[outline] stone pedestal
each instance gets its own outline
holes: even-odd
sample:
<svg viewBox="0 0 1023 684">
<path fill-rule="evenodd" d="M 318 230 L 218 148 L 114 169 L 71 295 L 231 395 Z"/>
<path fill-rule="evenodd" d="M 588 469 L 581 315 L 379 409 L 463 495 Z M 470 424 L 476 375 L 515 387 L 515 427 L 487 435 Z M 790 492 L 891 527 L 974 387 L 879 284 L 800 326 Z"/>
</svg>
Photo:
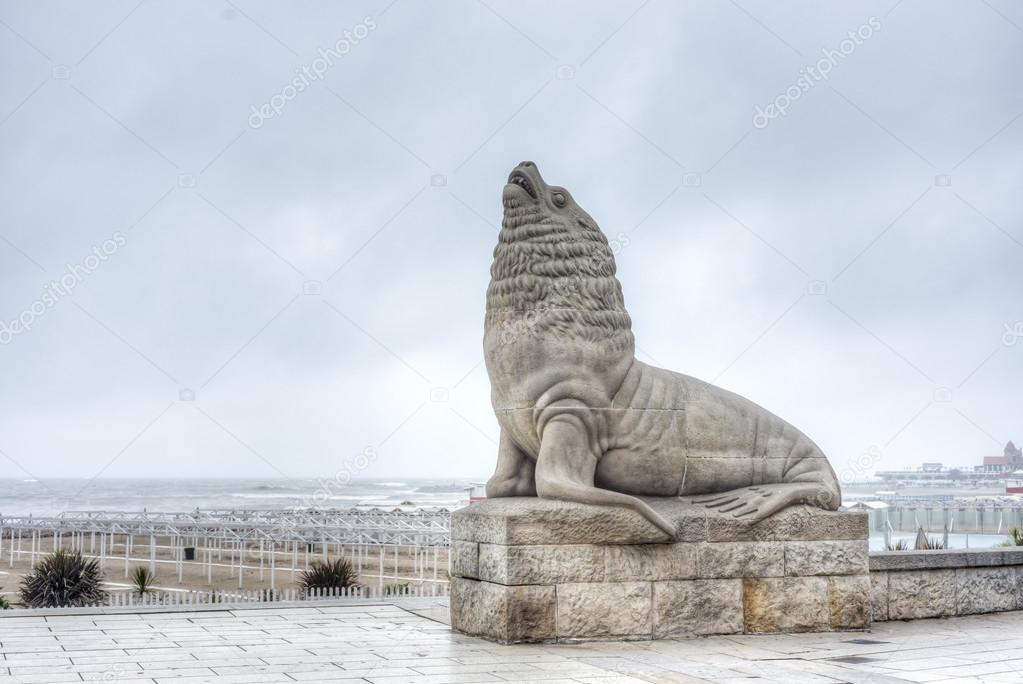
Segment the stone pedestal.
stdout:
<svg viewBox="0 0 1023 684">
<path fill-rule="evenodd" d="M 506 643 L 568 640 L 669 638 L 689 635 L 854 630 L 870 626 L 870 580 L 868 576 L 868 526 L 866 513 L 837 513 L 804 506 L 792 507 L 756 524 L 674 499 L 645 499 L 679 530 L 678 540 L 667 544 L 662 534 L 636 513 L 625 509 L 574 504 L 530 498 L 488 499 L 453 513 L 450 600 L 452 626 L 463 632 Z"/>
</svg>

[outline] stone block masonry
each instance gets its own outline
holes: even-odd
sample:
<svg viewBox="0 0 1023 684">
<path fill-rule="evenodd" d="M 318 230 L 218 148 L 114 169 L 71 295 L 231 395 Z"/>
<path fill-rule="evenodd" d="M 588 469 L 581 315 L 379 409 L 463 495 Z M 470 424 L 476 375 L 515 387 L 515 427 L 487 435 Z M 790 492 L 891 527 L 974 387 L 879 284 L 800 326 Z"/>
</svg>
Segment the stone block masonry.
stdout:
<svg viewBox="0 0 1023 684">
<path fill-rule="evenodd" d="M 871 608 L 873 621 L 899 620 L 981 614 L 1023 609 L 1023 547 L 989 549 L 899 551 L 870 554 Z"/>
<path fill-rule="evenodd" d="M 867 629 L 871 611 L 871 583 L 868 574 L 867 515 L 831 512 L 805 506 L 792 507 L 755 524 L 676 499 L 644 499 L 677 528 L 679 541 L 664 544 L 662 534 L 640 515 L 628 509 L 521 498 L 488 499 L 452 514 L 451 587 L 450 605 L 453 628 L 504 643 L 612 639 L 653 639 L 695 635 L 848 630 Z"/>
</svg>

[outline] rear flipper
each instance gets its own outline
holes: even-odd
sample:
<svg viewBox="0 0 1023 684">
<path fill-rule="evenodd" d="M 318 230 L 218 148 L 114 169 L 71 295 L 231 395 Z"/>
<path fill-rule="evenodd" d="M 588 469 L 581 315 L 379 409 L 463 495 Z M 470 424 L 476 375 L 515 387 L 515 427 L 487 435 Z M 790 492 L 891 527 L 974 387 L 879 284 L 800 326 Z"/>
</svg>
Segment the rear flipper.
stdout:
<svg viewBox="0 0 1023 684">
<path fill-rule="evenodd" d="M 568 415 L 552 418 L 544 428 L 535 473 L 536 492 L 539 497 L 587 504 L 621 506 L 637 511 L 673 540 L 676 536 L 675 527 L 640 499 L 629 495 L 595 487 L 594 477 L 599 455 L 592 453 L 589 447 L 590 442 L 586 430 L 577 417 Z"/>
<path fill-rule="evenodd" d="M 762 520 L 791 505 L 808 504 L 828 510 L 837 510 L 836 492 L 826 481 L 820 482 L 795 482 L 757 485 L 706 496 L 694 498 L 691 502 L 724 512 L 730 512 L 736 517 L 743 517 L 752 521 Z"/>
</svg>

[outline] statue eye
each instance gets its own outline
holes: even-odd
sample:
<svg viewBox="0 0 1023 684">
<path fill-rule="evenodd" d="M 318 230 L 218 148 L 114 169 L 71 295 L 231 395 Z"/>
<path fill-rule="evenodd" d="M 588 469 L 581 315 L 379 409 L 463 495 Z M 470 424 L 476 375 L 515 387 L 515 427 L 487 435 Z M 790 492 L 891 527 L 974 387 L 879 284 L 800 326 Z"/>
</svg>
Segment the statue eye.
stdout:
<svg viewBox="0 0 1023 684">
<path fill-rule="evenodd" d="M 555 205 L 559 207 L 563 207 L 567 204 L 567 200 L 564 194 L 559 192 L 557 192 L 552 194 L 552 199 Z"/>
</svg>

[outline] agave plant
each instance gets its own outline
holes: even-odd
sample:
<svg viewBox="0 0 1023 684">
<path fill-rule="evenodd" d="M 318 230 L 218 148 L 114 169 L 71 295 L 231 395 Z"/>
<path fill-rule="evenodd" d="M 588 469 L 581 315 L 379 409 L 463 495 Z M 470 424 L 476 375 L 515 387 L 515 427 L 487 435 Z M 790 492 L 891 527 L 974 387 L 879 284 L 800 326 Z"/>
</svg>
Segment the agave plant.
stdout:
<svg viewBox="0 0 1023 684">
<path fill-rule="evenodd" d="M 149 570 L 146 566 L 136 566 L 132 577 L 133 587 L 136 593 L 140 596 L 154 591 L 154 586 L 156 579 L 155 574 Z"/>
<path fill-rule="evenodd" d="M 908 542 L 903 539 L 897 541 L 893 544 L 889 544 L 887 547 L 887 551 L 906 551 L 910 549 Z"/>
<path fill-rule="evenodd" d="M 314 561 L 308 569 L 302 572 L 298 582 L 299 586 L 307 593 L 313 590 L 325 591 L 338 590 L 357 586 L 358 573 L 351 562 L 346 558 L 338 558 L 334 560 L 320 561 Z"/>
<path fill-rule="evenodd" d="M 80 552 L 58 549 L 43 558 L 35 568 L 22 579 L 19 592 L 21 601 L 26 607 L 33 608 L 92 606 L 103 602 L 108 594 L 101 587 L 102 577 L 98 562 L 83 558 Z"/>
</svg>

